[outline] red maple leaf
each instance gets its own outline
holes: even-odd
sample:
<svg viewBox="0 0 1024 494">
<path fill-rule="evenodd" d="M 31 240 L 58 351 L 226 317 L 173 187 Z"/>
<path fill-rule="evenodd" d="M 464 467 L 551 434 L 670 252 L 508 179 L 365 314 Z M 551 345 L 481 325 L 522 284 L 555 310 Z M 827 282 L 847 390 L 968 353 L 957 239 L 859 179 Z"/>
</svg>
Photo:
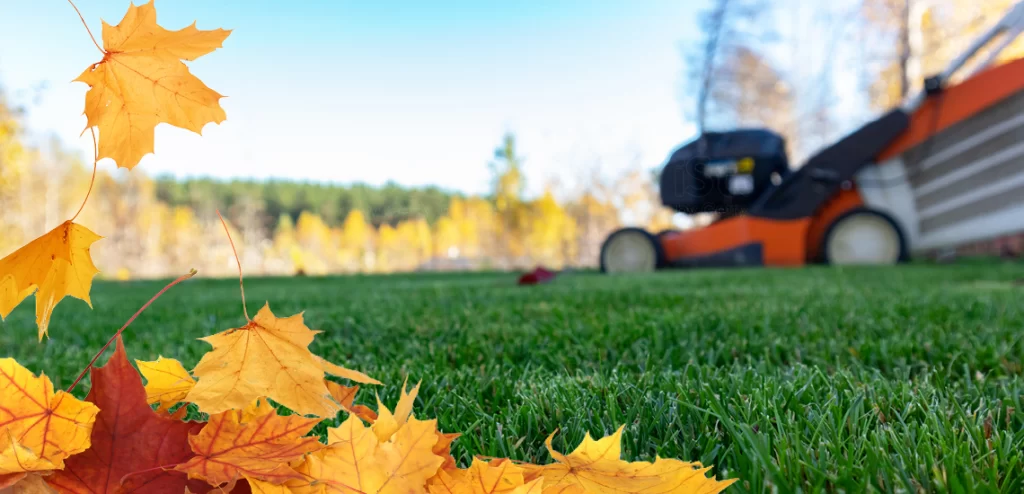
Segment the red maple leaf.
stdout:
<svg viewBox="0 0 1024 494">
<path fill-rule="evenodd" d="M 539 266 L 531 272 L 524 274 L 519 278 L 518 283 L 520 285 L 531 285 L 548 282 L 554 279 L 557 273 L 548 270 L 543 267 Z"/>
<path fill-rule="evenodd" d="M 188 441 L 189 434 L 200 430 L 204 424 L 196 422 L 184 422 L 156 414 L 147 403 L 145 390 L 139 374 L 128 361 L 122 340 L 118 335 L 114 354 L 105 366 L 93 368 L 90 372 L 92 385 L 86 399 L 100 408 L 91 436 L 91 448 L 68 459 L 64 470 L 59 470 L 47 478 L 47 482 L 60 492 L 89 494 L 142 492 L 158 494 L 167 493 L 182 494 L 187 484 L 193 492 L 204 484 L 187 480 L 186 474 L 164 469 L 171 468 L 193 456 Z"/>
</svg>

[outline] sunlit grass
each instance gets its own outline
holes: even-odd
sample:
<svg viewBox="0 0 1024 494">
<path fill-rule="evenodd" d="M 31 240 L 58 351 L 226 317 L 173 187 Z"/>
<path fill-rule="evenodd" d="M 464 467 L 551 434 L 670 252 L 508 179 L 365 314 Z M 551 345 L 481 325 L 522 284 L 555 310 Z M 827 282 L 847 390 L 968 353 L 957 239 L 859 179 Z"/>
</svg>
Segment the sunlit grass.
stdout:
<svg viewBox="0 0 1024 494">
<path fill-rule="evenodd" d="M 1024 276 L 1023 265 L 991 264 L 951 266 L 907 266 L 896 269 L 842 269 L 695 271 L 613 278 L 594 274 L 564 275 L 548 286 L 518 287 L 512 274 L 418 275 L 245 280 L 250 315 L 267 300 L 279 317 L 302 311 L 310 328 L 324 330 L 312 348 L 321 355 L 385 381 L 384 388 L 364 387 L 358 401 L 373 405 L 375 391 L 393 405 L 403 380 L 423 381 L 415 412 L 420 417 L 438 417 L 442 430 L 463 432 L 453 452 L 464 464 L 472 454 L 548 462 L 542 441 L 557 428 L 556 449 L 576 444 L 587 430 L 602 436 L 627 423 L 622 450 L 629 459 L 651 459 L 656 455 L 713 463 L 716 476 L 742 478 L 730 491 L 862 491 L 1024 492 L 1024 416 L 1022 410 L 1024 339 L 1024 289 L 1012 282 Z M 57 307 L 50 326 L 52 340 L 36 344 L 32 297 L 12 314 L 0 332 L 0 347 L 36 372 L 43 370 L 65 388 L 100 345 L 165 282 L 97 282 L 93 292 L 94 310 L 70 298 Z M 195 339 L 243 323 L 237 280 L 193 280 L 174 288 L 147 310 L 125 333 L 130 358 L 176 357 L 191 367 L 209 346 Z"/>
</svg>

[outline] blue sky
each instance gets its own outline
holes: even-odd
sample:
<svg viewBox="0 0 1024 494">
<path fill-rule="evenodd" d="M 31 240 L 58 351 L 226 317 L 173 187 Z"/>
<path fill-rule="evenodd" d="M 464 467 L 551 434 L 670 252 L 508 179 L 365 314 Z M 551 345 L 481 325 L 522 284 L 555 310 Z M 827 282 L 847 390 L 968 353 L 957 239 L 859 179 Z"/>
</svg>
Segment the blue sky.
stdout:
<svg viewBox="0 0 1024 494">
<path fill-rule="evenodd" d="M 228 121 L 205 127 L 203 137 L 165 125 L 157 128 L 156 154 L 145 157 L 138 169 L 151 174 L 173 173 L 179 176 L 270 177 L 378 184 L 390 179 L 406 185 L 432 184 L 480 193 L 490 184 L 487 164 L 504 131 L 514 131 L 519 137 L 531 191 L 537 192 L 553 177 L 567 187 L 596 167 L 609 176 L 634 166 L 652 167 L 662 163 L 673 148 L 693 136 L 693 127 L 683 116 L 691 100 L 683 98 L 683 44 L 698 41 L 695 14 L 705 1 L 661 0 L 379 1 L 261 1 L 157 0 L 158 22 L 167 29 L 179 29 L 196 20 L 200 29 L 221 27 L 234 30 L 222 49 L 189 64 L 193 73 L 222 95 Z M 100 56 L 67 1 L 0 0 L 0 83 L 15 100 L 28 106 L 31 130 L 55 134 L 86 156 L 91 156 L 91 139 L 79 136 L 86 120 L 81 114 L 87 85 L 69 82 Z M 77 5 L 98 38 L 102 19 L 116 25 L 127 10 L 128 0 L 78 0 Z M 32 89 L 42 83 L 47 87 L 34 99 Z M 114 169 L 109 160 L 100 166 Z"/>
</svg>

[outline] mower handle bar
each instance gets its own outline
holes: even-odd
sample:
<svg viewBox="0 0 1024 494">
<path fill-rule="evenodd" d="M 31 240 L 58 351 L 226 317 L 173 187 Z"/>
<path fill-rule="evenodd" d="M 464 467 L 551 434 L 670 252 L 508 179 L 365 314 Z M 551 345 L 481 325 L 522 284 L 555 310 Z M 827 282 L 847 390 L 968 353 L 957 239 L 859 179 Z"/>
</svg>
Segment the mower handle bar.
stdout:
<svg viewBox="0 0 1024 494">
<path fill-rule="evenodd" d="M 948 65 L 946 69 L 937 76 L 938 81 L 940 86 L 944 86 L 949 79 L 969 60 L 979 51 L 999 36 L 1006 35 L 1000 44 L 992 51 L 984 62 L 978 65 L 969 73 L 968 77 L 986 68 L 995 61 L 996 57 L 1024 31 L 1024 0 L 1021 0 L 1011 7 L 1001 19 L 987 31 L 970 44 L 968 48 Z M 927 97 L 928 93 L 926 89 L 923 89 L 903 105 L 903 109 L 909 113 L 917 109 Z"/>
</svg>

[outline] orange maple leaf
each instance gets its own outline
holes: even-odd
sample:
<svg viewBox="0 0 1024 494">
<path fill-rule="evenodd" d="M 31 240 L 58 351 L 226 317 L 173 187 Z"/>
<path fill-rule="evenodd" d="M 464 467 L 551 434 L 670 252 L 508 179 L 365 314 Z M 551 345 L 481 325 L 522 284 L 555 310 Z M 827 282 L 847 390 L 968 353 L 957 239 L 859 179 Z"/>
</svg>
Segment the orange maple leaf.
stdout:
<svg viewBox="0 0 1024 494">
<path fill-rule="evenodd" d="M 241 408 L 261 397 L 267 397 L 300 414 L 322 417 L 335 416 L 340 406 L 333 401 L 324 381 L 323 361 L 309 351 L 308 346 L 319 331 L 313 331 L 304 325 L 302 313 L 284 318 L 275 318 L 267 303 L 248 324 L 240 328 L 231 329 L 200 339 L 212 345 L 213 349 L 202 357 L 193 372 L 198 382 L 184 399 L 195 404 L 204 412 L 214 414 Z"/>
<path fill-rule="evenodd" d="M 349 387 L 330 381 L 325 380 L 325 384 L 334 400 L 347 409 L 351 409 L 353 406 L 355 396 L 359 389 L 358 385 Z"/>
<path fill-rule="evenodd" d="M 379 417 L 376 412 L 369 408 L 363 405 L 354 405 L 355 394 L 359 390 L 359 386 L 348 387 L 334 382 L 325 380 L 325 383 L 332 397 L 341 405 L 342 409 L 349 413 L 354 414 L 363 420 L 371 423 Z"/>
<path fill-rule="evenodd" d="M 386 442 L 379 441 L 376 434 L 355 416 L 351 414 L 340 427 L 328 429 L 328 447 L 306 457 L 303 463 L 295 469 L 307 478 L 302 481 L 290 481 L 285 484 L 296 494 L 360 493 L 365 494 L 404 494 L 412 492 L 424 492 L 426 481 L 435 475 L 444 460 L 431 451 L 437 440 L 436 420 L 422 421 L 412 418 L 404 425 Z"/>
<path fill-rule="evenodd" d="M 738 479 L 720 481 L 704 476 L 712 467 L 704 467 L 699 463 L 691 463 L 673 459 L 656 458 L 654 462 L 627 462 L 621 459 L 621 434 L 624 427 L 620 427 L 614 434 L 595 441 L 588 433 L 582 442 L 572 453 L 565 455 L 553 450 L 552 443 L 554 433 L 547 438 L 546 445 L 555 462 L 544 466 L 520 464 L 525 470 L 524 477 L 527 481 L 543 478 L 544 492 L 572 493 L 615 494 L 649 493 L 672 494 L 718 494 Z"/>
<path fill-rule="evenodd" d="M 455 460 L 451 453 L 451 446 L 454 441 L 461 436 L 461 433 L 444 433 L 438 430 L 437 434 L 438 440 L 435 444 L 432 450 L 436 455 L 440 456 L 445 460 L 441 467 L 444 470 L 455 469 L 457 465 Z"/>
<path fill-rule="evenodd" d="M 209 421 L 198 434 L 188 439 L 195 456 L 174 469 L 187 473 L 189 478 L 202 479 L 215 486 L 233 483 L 245 477 L 280 484 L 289 479 L 304 478 L 289 467 L 289 462 L 299 460 L 307 453 L 318 450 L 323 446 L 316 437 L 304 437 L 320 420 L 315 418 L 305 418 L 297 415 L 279 416 L 274 408 L 261 399 L 261 404 L 241 411 L 232 410 L 211 416 Z"/>
<path fill-rule="evenodd" d="M 46 334 L 53 309 L 67 295 L 84 300 L 91 308 L 90 291 L 93 277 L 99 272 L 91 260 L 90 245 L 102 238 L 85 227 L 67 220 L 51 231 L 39 237 L 0 260 L 0 319 L 4 318 L 29 295 L 36 292 L 36 317 L 39 341 Z"/>
<path fill-rule="evenodd" d="M 0 474 L 0 492 L 16 484 L 26 478 L 28 472 L 16 472 L 18 473 Z"/>
<path fill-rule="evenodd" d="M 85 101 L 86 127 L 99 127 L 98 158 L 112 158 L 119 167 L 132 168 L 147 154 L 154 151 L 154 130 L 157 124 L 166 123 L 201 134 L 203 126 L 210 122 L 219 123 L 227 118 L 218 101 L 223 97 L 192 75 L 182 60 L 192 61 L 221 47 L 231 30 L 198 30 L 194 24 L 177 31 L 169 31 L 157 24 L 155 7 L 152 1 L 139 6 L 131 5 L 119 25 L 111 26 L 104 21 L 102 28 L 104 58 L 84 71 L 76 80 L 90 85 Z"/>
<path fill-rule="evenodd" d="M 54 393 L 51 381 L 44 373 L 37 377 L 10 357 L 0 361 L 0 410 L 0 477 L 13 478 L 24 472 L 45 471 L 64 468 L 64 459 L 88 449 L 90 445 L 90 436 L 99 409 L 91 403 L 80 401 L 62 390 Z"/>
</svg>

